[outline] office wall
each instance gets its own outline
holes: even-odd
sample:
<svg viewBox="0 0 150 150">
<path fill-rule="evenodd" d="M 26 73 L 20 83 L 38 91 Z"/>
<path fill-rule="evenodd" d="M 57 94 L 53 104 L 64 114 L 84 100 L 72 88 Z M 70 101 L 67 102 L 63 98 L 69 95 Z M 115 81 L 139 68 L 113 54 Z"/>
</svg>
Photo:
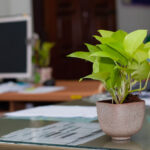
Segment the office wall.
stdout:
<svg viewBox="0 0 150 150">
<path fill-rule="evenodd" d="M 116 0 L 117 12 L 117 28 L 120 29 L 126 30 L 128 32 L 132 31 L 136 29 L 148 29 L 150 34 L 150 6 L 146 6 L 130 5 L 124 5 L 122 2 L 122 0 Z"/>
<path fill-rule="evenodd" d="M 32 16 L 32 6 L 31 2 L 33 1 L 30 0 L 0 0 L 0 16 L 6 16 L 13 15 L 17 15 L 26 13 L 27 14 L 31 14 Z"/>
</svg>

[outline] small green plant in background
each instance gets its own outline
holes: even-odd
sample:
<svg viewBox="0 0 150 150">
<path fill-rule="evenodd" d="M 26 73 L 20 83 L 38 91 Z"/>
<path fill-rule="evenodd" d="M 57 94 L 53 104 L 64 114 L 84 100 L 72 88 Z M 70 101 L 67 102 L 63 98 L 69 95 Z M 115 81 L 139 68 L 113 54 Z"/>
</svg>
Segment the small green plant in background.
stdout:
<svg viewBox="0 0 150 150">
<path fill-rule="evenodd" d="M 37 72 L 35 72 L 34 79 L 34 83 L 37 84 L 40 82 L 41 78 L 39 73 Z"/>
<path fill-rule="evenodd" d="M 54 47 L 54 43 L 50 42 L 42 42 L 39 40 L 37 40 L 33 49 L 34 51 L 34 53 L 32 57 L 32 61 L 36 66 L 41 67 L 48 67 L 50 62 L 50 52 L 53 47 Z"/>
<path fill-rule="evenodd" d="M 150 56 L 150 41 L 144 44 L 143 42 L 147 34 L 147 30 L 137 30 L 133 32 L 129 33 L 122 30 L 119 30 L 115 32 L 110 31 L 106 30 L 97 30 L 102 36 L 94 36 L 100 43 L 96 45 L 85 44 L 89 50 L 88 52 L 78 51 L 67 56 L 72 57 L 83 59 L 89 61 L 93 64 L 93 70 L 92 74 L 86 76 L 80 79 L 81 80 L 84 78 L 88 78 L 101 81 L 112 96 L 112 102 L 118 104 L 122 104 L 126 98 L 129 94 L 137 91 L 141 91 L 145 89 L 150 75 L 150 66 L 147 60 Z M 139 81 L 139 89 L 133 89 L 133 86 Z M 142 86 L 142 80 L 146 80 L 143 88 Z"/>
<path fill-rule="evenodd" d="M 36 66 L 36 67 L 40 68 L 49 67 L 51 54 L 50 53 L 50 52 L 54 46 L 55 44 L 51 42 L 42 42 L 39 40 L 38 39 L 35 43 L 35 46 L 33 48 L 33 52 L 32 61 Z M 37 71 L 36 73 L 35 71 L 34 79 L 34 83 L 39 83 L 41 79 L 40 73 Z"/>
</svg>

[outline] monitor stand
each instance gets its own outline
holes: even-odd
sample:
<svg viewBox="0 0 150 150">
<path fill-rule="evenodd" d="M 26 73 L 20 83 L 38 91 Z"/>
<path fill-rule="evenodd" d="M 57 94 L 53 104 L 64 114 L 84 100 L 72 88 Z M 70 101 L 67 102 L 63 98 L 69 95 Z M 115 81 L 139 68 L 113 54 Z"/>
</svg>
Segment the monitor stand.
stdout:
<svg viewBox="0 0 150 150">
<path fill-rule="evenodd" d="M 13 78 L 4 79 L 6 78 L 2 79 L 1 83 L 14 82 L 14 83 L 18 82 L 17 79 Z"/>
</svg>

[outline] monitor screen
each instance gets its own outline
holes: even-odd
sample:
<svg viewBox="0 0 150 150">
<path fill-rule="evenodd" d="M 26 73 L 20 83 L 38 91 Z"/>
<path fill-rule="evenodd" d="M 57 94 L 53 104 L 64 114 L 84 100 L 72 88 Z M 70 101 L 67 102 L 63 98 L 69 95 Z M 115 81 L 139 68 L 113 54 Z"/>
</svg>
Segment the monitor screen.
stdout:
<svg viewBox="0 0 150 150">
<path fill-rule="evenodd" d="M 29 24 L 28 19 L 27 19 L 23 17 L 18 19 L 8 18 L 1 21 L 0 19 L 0 77 L 7 78 L 11 78 L 25 77 L 30 74 L 31 58 L 30 52 L 31 50 L 31 45 L 28 44 L 27 41 L 29 37 Z"/>
</svg>

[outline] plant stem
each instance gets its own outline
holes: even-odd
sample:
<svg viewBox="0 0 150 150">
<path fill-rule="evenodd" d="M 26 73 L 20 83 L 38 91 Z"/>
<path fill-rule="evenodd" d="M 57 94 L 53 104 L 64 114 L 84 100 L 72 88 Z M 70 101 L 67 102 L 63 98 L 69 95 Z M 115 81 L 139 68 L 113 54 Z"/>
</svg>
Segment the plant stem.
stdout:
<svg viewBox="0 0 150 150">
<path fill-rule="evenodd" d="M 142 88 L 142 83 L 140 79 L 140 92 Z"/>
<path fill-rule="evenodd" d="M 145 83 L 144 87 L 140 89 L 137 89 L 129 91 L 129 93 L 138 92 L 144 90 L 147 86 L 150 74 L 150 71 L 149 73 Z"/>
<path fill-rule="evenodd" d="M 126 93 L 120 103 L 121 105 L 123 103 L 126 98 L 128 94 L 129 93 Z"/>
<path fill-rule="evenodd" d="M 113 90 L 112 90 L 111 94 L 113 99 L 114 100 L 116 104 L 120 104 L 119 103 Z"/>
<path fill-rule="evenodd" d="M 129 74 L 129 78 L 130 90 L 132 90 L 132 86 L 131 79 L 131 74 Z"/>
</svg>

